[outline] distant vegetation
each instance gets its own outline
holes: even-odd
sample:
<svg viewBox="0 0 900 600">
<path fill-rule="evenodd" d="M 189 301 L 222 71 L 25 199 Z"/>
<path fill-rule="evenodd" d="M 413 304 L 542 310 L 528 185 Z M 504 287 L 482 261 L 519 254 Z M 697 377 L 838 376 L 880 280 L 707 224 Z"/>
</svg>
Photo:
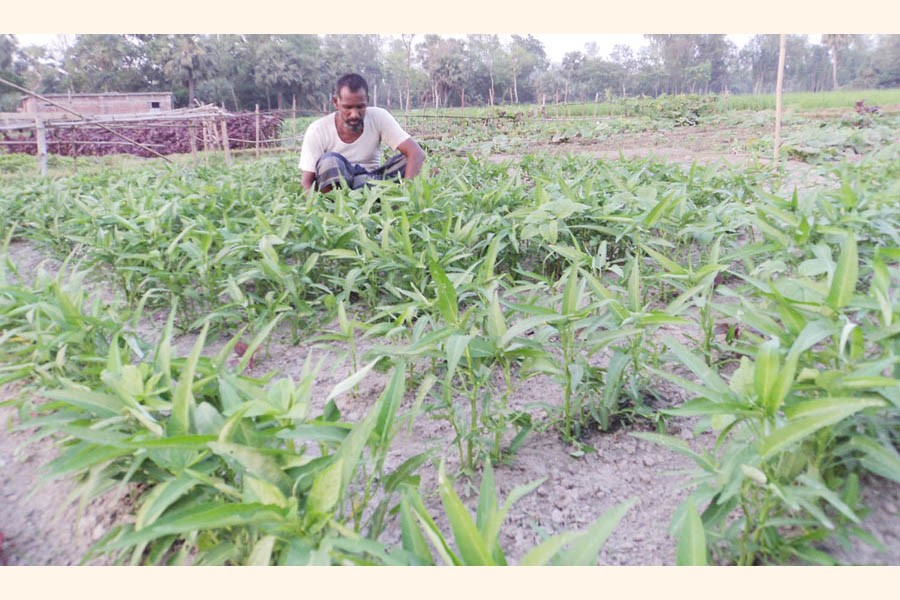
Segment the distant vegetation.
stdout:
<svg viewBox="0 0 900 600">
<path fill-rule="evenodd" d="M 295 109 L 306 115 L 328 110 L 331 84 L 342 72 L 358 71 L 368 78 L 372 103 L 394 109 L 540 104 L 548 105 L 596 102 L 625 97 L 696 94 L 762 95 L 751 108 L 768 108 L 766 96 L 774 91 L 778 53 L 778 35 L 757 35 L 740 49 L 724 35 L 647 35 L 648 45 L 636 51 L 625 45 L 616 46 L 608 56 L 601 56 L 593 44 L 566 54 L 558 64 L 550 61 L 540 40 L 532 36 L 469 35 L 465 37 L 350 35 L 75 35 L 53 48 L 22 47 L 14 35 L 0 33 L 0 76 L 41 92 L 172 91 L 180 107 L 196 100 L 223 105 L 230 110 Z M 804 35 L 787 36 L 786 92 L 821 92 L 826 90 L 900 87 L 900 35 L 860 35 L 828 34 L 815 41 Z M 20 93 L 0 88 L 0 110 L 14 110 Z"/>
</svg>

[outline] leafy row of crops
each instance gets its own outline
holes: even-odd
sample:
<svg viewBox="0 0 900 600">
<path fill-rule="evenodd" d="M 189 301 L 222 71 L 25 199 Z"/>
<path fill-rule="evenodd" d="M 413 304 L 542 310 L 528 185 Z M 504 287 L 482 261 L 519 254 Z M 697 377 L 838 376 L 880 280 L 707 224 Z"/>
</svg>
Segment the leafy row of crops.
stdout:
<svg viewBox="0 0 900 600">
<path fill-rule="evenodd" d="M 862 536 L 859 479 L 869 473 L 899 481 L 900 338 L 898 204 L 896 144 L 877 156 L 822 172 L 831 185 L 801 193 L 781 188 L 770 170 L 672 165 L 646 160 L 606 162 L 584 157 L 525 156 L 516 164 L 433 156 L 438 173 L 402 185 L 303 197 L 293 160 L 270 158 L 229 168 L 111 170 L 54 180 L 15 179 L 0 192 L 0 226 L 10 240 L 25 238 L 70 261 L 61 274 L 24 284 L 6 263 L 0 282 L 0 382 L 27 380 L 47 401 L 19 400 L 26 426 L 61 440 L 61 456 L 48 466 L 50 476 L 76 476 L 85 498 L 130 481 L 141 490 L 134 520 L 103 539 L 96 549 L 135 563 L 254 564 L 506 564 L 497 538 L 510 505 L 538 484 L 516 488 L 499 507 L 490 465 L 513 460 L 532 430 L 550 428 L 583 452 L 587 432 L 642 418 L 658 433 L 635 433 L 688 456 L 697 463 L 691 495 L 672 517 L 681 563 L 829 562 L 819 543 L 831 536 Z M 252 378 L 245 373 L 257 348 L 264 348 L 276 328 L 289 330 L 292 340 L 326 339 L 345 351 L 354 373 L 331 390 L 321 411 L 312 400 L 319 363 L 309 360 L 301 372 Z M 553 536 L 522 557 L 525 564 L 590 564 L 629 502 L 601 516 L 584 531 Z M 386 457 L 402 423 L 426 414 L 447 421 L 455 435 L 449 449 L 433 448 L 394 466 Z M 437 490 L 445 514 L 429 515 L 418 473 L 435 455 L 462 478 L 481 477 L 477 515 L 470 518 L 442 466 Z M 335 402 L 375 369 L 388 372 L 388 384 L 362 421 L 346 423 Z M 665 433 L 668 423 L 685 417 L 719 434 L 714 448 L 693 448 Z M 537 375 L 557 382 L 560 401 L 523 409 L 513 400 L 523 384 Z M 93 277 L 116 284 L 124 303 L 90 301 L 81 282 Z M 170 315 L 160 336 L 144 340 L 133 325 L 150 309 Z M 177 356 L 172 343 L 179 330 L 199 333 L 189 355 Z M 678 406 L 666 401 L 660 382 L 682 386 L 692 400 Z M 382 541 L 392 520 L 403 530 L 399 546 Z M 245 329 L 251 337 L 237 366 L 230 359 Z M 202 352 L 211 334 L 227 341 L 214 355 Z M 452 539 L 436 523 L 449 522 Z"/>
</svg>

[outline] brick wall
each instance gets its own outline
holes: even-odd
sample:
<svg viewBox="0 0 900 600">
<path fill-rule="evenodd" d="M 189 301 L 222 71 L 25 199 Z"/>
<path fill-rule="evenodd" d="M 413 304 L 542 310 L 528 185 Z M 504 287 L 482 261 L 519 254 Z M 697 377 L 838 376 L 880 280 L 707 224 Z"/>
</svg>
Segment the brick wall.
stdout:
<svg viewBox="0 0 900 600">
<path fill-rule="evenodd" d="M 162 93 L 160 94 L 99 94 L 95 95 L 77 94 L 71 96 L 65 95 L 46 95 L 48 99 L 82 114 L 93 115 L 125 114 L 144 113 L 172 110 L 172 94 Z M 27 112 L 54 113 L 69 114 L 59 108 L 37 98 L 29 97 L 20 102 L 18 112 Z"/>
</svg>

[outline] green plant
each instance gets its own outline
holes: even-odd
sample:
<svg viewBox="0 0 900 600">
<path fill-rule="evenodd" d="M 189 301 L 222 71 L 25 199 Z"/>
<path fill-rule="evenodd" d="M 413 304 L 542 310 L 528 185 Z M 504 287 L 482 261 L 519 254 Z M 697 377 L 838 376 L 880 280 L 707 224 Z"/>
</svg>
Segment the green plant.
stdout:
<svg viewBox="0 0 900 600">
<path fill-rule="evenodd" d="M 537 488 L 543 481 L 537 481 L 513 489 L 501 508 L 498 504 L 491 464 L 487 461 L 484 466 L 476 516 L 473 520 L 447 478 L 442 464 L 439 474 L 439 489 L 442 505 L 455 541 L 455 549 L 431 517 L 415 488 L 404 487 L 400 508 L 403 548 L 415 558 L 417 564 L 434 564 L 436 555 L 445 565 L 464 566 L 506 565 L 507 561 L 498 539 L 502 524 L 514 503 Z M 522 558 L 519 564 L 525 566 L 551 565 L 588 566 L 596 564 L 598 554 L 617 524 L 635 502 L 631 499 L 602 515 L 582 532 L 564 532 L 551 537 L 529 550 Z"/>
</svg>

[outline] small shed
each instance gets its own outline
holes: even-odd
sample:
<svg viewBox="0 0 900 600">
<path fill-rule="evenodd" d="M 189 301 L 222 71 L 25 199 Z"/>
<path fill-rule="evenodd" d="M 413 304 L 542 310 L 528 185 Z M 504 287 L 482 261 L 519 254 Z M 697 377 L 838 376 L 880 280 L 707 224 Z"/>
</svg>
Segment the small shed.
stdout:
<svg viewBox="0 0 900 600">
<path fill-rule="evenodd" d="M 112 92 L 103 93 L 43 94 L 44 97 L 81 114 L 92 115 L 135 114 L 169 111 L 173 109 L 173 98 L 170 92 L 152 92 L 124 93 Z M 51 113 L 69 114 L 58 107 L 43 100 L 31 96 L 22 98 L 17 108 L 17 112 L 46 114 Z"/>
</svg>

